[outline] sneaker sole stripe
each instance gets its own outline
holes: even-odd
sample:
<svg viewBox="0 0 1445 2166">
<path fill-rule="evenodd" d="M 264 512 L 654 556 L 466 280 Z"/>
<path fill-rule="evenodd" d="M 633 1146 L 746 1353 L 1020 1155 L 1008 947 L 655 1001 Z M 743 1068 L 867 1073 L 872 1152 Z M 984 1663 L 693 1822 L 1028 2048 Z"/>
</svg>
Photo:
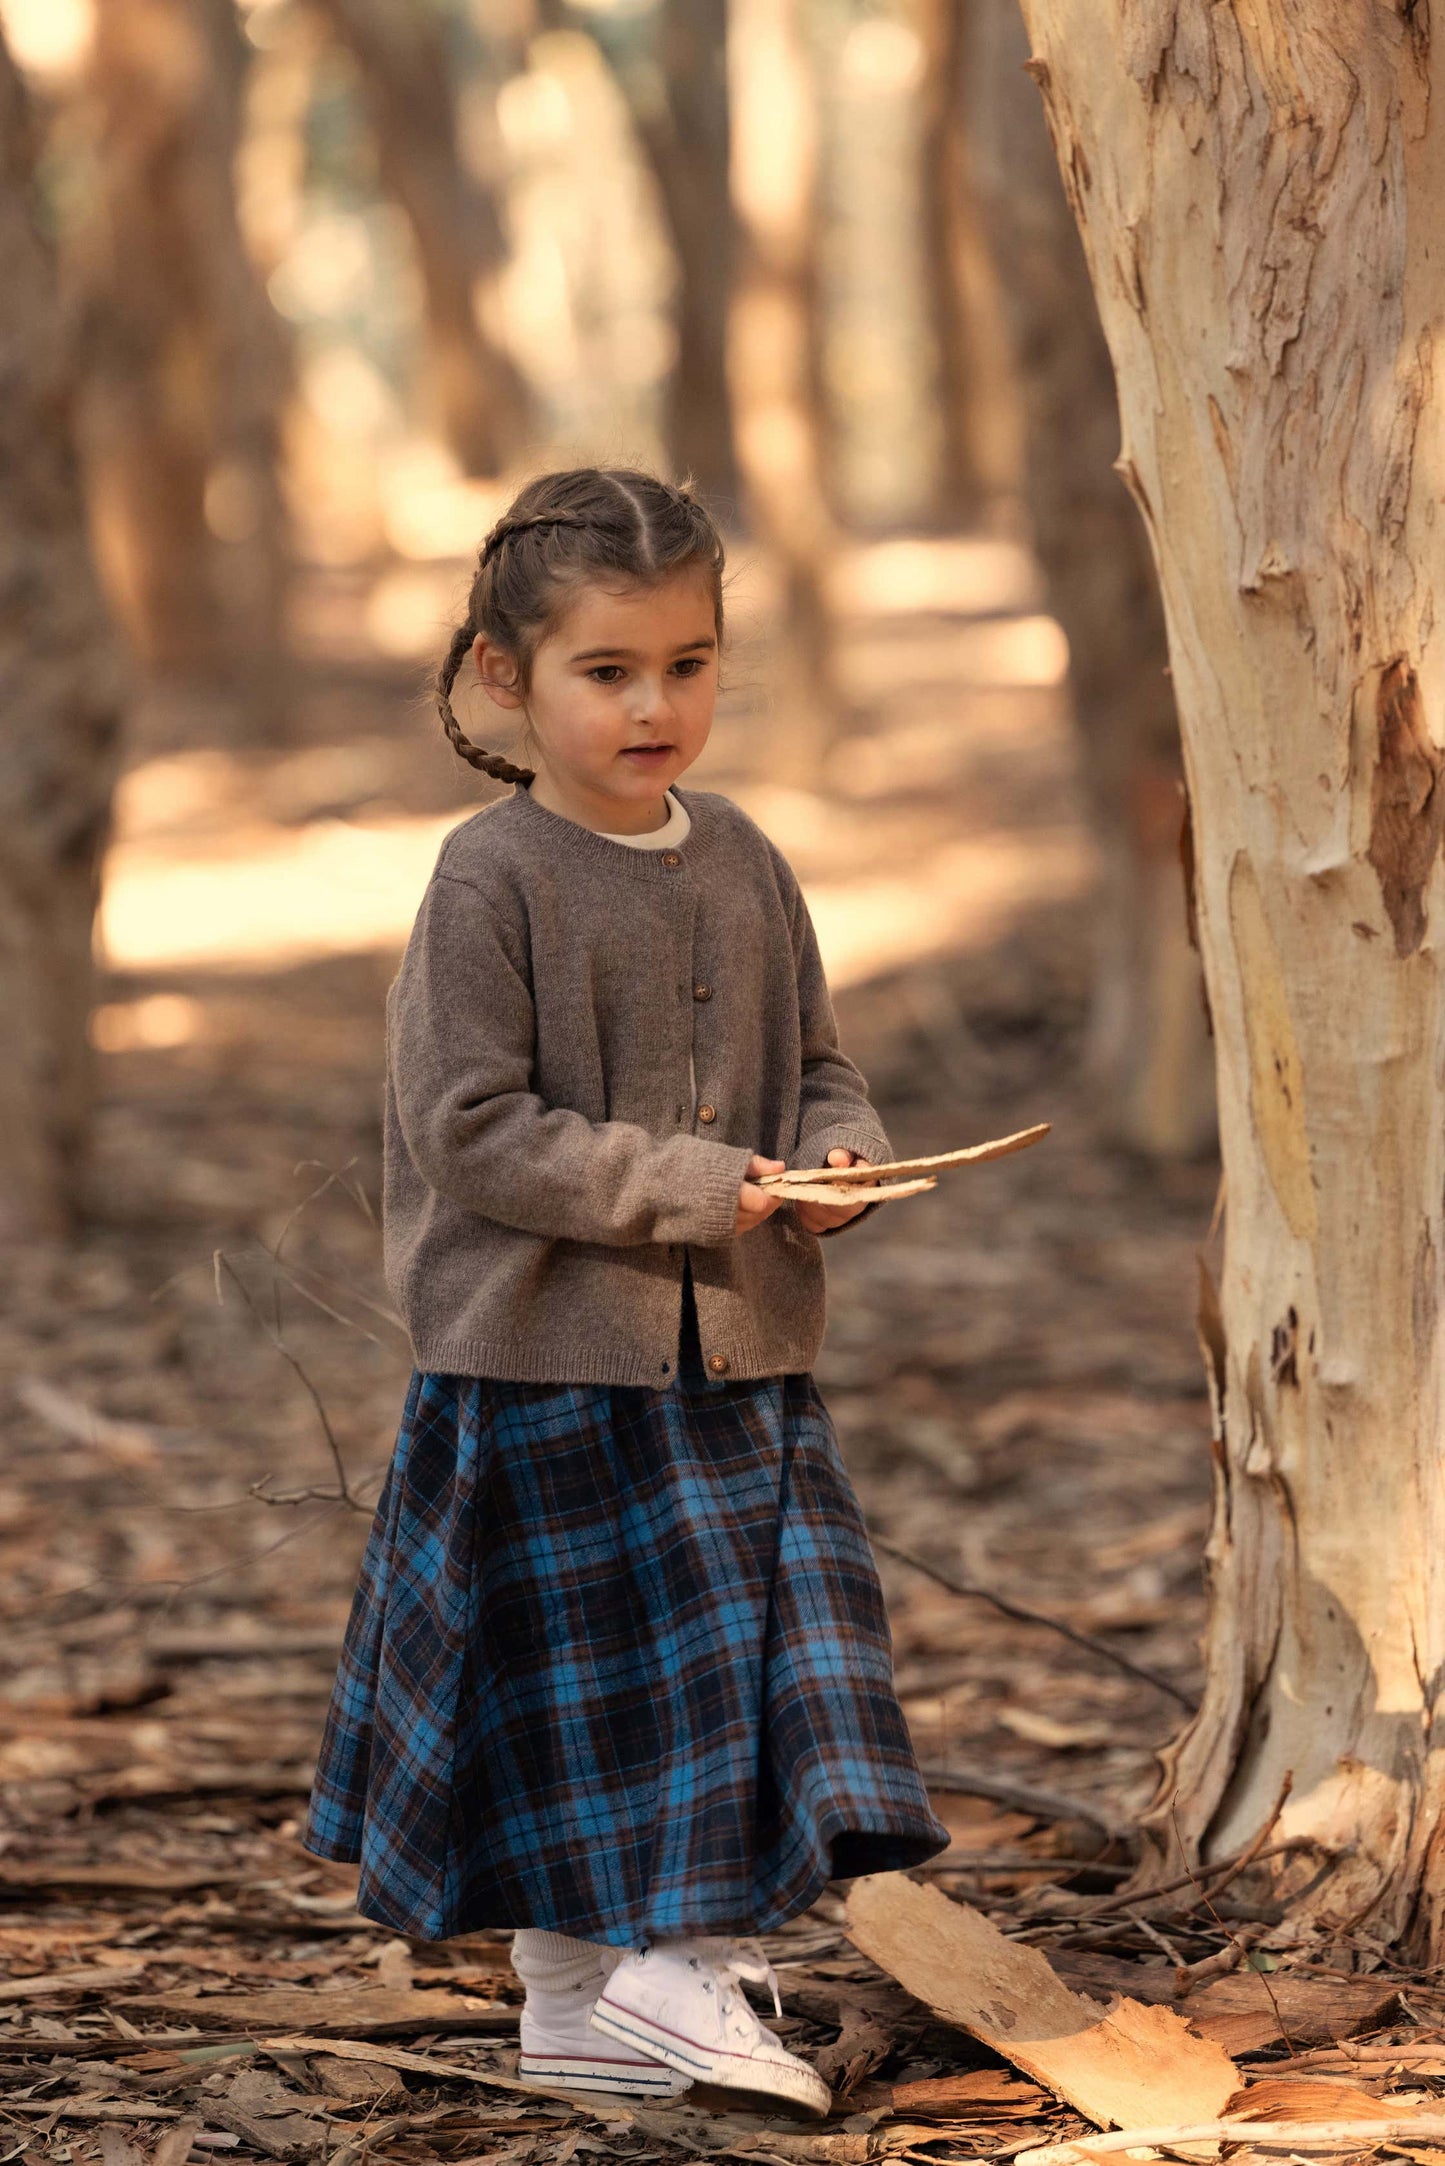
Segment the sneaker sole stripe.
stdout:
<svg viewBox="0 0 1445 2166">
<path fill-rule="evenodd" d="M 665 2056 L 673 2056 L 687 2064 L 683 2072 L 698 2075 L 709 2074 L 715 2064 L 715 2057 L 683 2037 L 647 2019 L 621 2015 L 615 2008 L 599 2001 L 592 2017 L 594 2026 L 605 2028 L 605 2033 L 625 2042 L 646 2046 L 652 2045 Z"/>
<path fill-rule="evenodd" d="M 812 2077 L 822 2094 L 822 2103 L 802 2072 L 725 2048 L 707 2049 L 649 2018 L 619 2010 L 602 1997 L 596 2005 L 591 2022 L 605 2034 L 647 2048 L 676 2068 L 682 2065 L 700 2081 L 710 2081 L 723 2087 L 764 2093 L 808 2107 L 811 2111 L 825 2113 L 832 2096 L 819 2077 Z"/>
<path fill-rule="evenodd" d="M 574 2068 L 554 2068 L 530 2066 L 519 2071 L 519 2081 L 534 2080 L 595 2093 L 615 2093 L 622 2095 L 671 2097 L 681 2095 L 688 2086 L 637 2078 L 627 2078 L 601 2072 L 582 2074 Z"/>
</svg>

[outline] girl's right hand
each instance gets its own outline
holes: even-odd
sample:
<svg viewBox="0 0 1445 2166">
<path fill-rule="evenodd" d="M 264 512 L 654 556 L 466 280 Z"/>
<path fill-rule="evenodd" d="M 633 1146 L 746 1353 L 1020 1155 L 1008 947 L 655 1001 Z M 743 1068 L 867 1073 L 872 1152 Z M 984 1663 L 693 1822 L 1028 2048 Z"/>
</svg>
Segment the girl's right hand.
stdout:
<svg viewBox="0 0 1445 2166">
<path fill-rule="evenodd" d="M 764 1223 L 787 1200 L 781 1196 L 764 1190 L 753 1184 L 759 1176 L 785 1171 L 785 1161 L 770 1159 L 754 1153 L 749 1162 L 745 1178 L 740 1185 L 734 1230 L 735 1235 L 743 1235 Z"/>
</svg>

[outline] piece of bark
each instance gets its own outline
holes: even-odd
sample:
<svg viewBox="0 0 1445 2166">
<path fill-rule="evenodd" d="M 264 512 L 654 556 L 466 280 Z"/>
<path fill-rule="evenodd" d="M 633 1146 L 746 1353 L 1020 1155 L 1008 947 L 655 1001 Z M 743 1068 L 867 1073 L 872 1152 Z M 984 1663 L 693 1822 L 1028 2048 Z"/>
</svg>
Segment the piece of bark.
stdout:
<svg viewBox="0 0 1445 2166">
<path fill-rule="evenodd" d="M 893 2033 L 857 2002 L 844 2001 L 841 2010 L 841 2029 L 838 2039 L 821 2049 L 814 2058 L 817 2072 L 838 2098 L 849 2097 L 861 2080 L 883 2061 L 893 2049 L 896 2041 Z"/>
<path fill-rule="evenodd" d="M 327 2053 L 312 2056 L 309 2063 L 311 2074 L 324 2090 L 339 2099 L 355 2104 L 375 2105 L 388 2102 L 401 2096 L 405 2089 L 398 2071 L 376 2060 L 358 2061 Z"/>
<path fill-rule="evenodd" d="M 74 1779 L 89 1805 L 128 1800 L 178 1800 L 193 1796 L 253 1796 L 263 1798 L 309 1795 L 315 1769 L 307 1763 L 276 1767 L 261 1766 L 241 1767 L 228 1765 L 207 1767 L 138 1763 L 92 1777 L 86 1773 Z"/>
<path fill-rule="evenodd" d="M 124 2008 L 153 2009 L 190 2018 L 196 2023 L 249 2034 L 298 2029 L 321 2035 L 405 2034 L 439 2030 L 491 2034 L 513 2032 L 519 2020 L 519 2009 L 440 1991 L 397 1991 L 385 1988 L 322 1989 L 278 1988 L 247 1994 L 204 1995 L 175 1993 L 129 1998 L 121 2004 Z"/>
<path fill-rule="evenodd" d="M 67 2120 L 133 2122 L 178 2119 L 180 2110 L 145 2100 L 131 2102 L 74 2098 L 33 2100 L 12 2098 L 6 2100 L 6 2113 L 55 2117 Z"/>
<path fill-rule="evenodd" d="M 1010 2070 L 989 2068 L 895 2085 L 890 2095 L 893 2112 L 953 2119 L 965 2118 L 1033 2118 L 1045 2096 L 1036 2085 L 1023 2081 Z"/>
<path fill-rule="evenodd" d="M 277 2053 L 308 2053 L 322 2051 L 346 2058 L 372 2062 L 442 2080 L 457 2080 L 531 2097 L 551 2097 L 572 2105 L 577 2094 L 550 2088 L 430 2055 L 421 2055 L 397 2048 L 310 2036 L 281 2036 L 258 2040 L 266 2051 Z M 607 2100 L 607 2117 L 635 2121 L 636 2114 L 620 2100 Z"/>
<path fill-rule="evenodd" d="M 151 2166 L 185 2166 L 195 2139 L 204 2125 L 199 2117 L 187 2116 L 162 2135 L 151 2152 Z"/>
<path fill-rule="evenodd" d="M 0 1865 L 0 1888 L 21 1889 L 27 1893 L 84 1888 L 100 1890 L 135 1890 L 153 1892 L 186 1892 L 200 1889 L 243 1885 L 248 1876 L 231 1870 L 170 1869 L 137 1865 L 73 1865 L 55 1864 L 20 1866 L 8 1864 Z"/>
<path fill-rule="evenodd" d="M 984 1162 L 1020 1152 L 1042 1140 L 1050 1131 L 1051 1124 L 1045 1123 L 981 1144 L 935 1155 L 876 1164 L 861 1162 L 844 1167 L 798 1168 L 760 1177 L 756 1185 L 793 1194 L 799 1182 L 846 1187 L 866 1187 L 907 1176 L 930 1175 L 967 1164 Z"/>
<path fill-rule="evenodd" d="M 1263 2075 L 1228 2101 L 1225 2109 L 1227 2118 L 1258 2122 L 1289 2121 L 1338 2122 L 1346 2120 L 1390 2120 L 1407 2110 L 1399 2099 L 1387 2101 L 1351 2083 L 1330 2078 Z"/>
<path fill-rule="evenodd" d="M 46 1974 L 0 1981 L 0 2003 L 28 2001 L 81 1992 L 92 1992 L 127 1983 L 143 1973 L 146 1965 L 143 1961 L 125 1964 L 67 1969 Z"/>
<path fill-rule="evenodd" d="M 938 1185 L 934 1179 L 922 1178 L 886 1183 L 856 1181 L 843 1187 L 827 1186 L 814 1180 L 779 1175 L 757 1184 L 774 1186 L 787 1202 L 816 1202 L 836 1206 L 848 1202 L 852 1196 L 866 1194 L 869 1202 L 898 1200 L 929 1191 Z M 777 1186 L 786 1180 L 786 1187 Z"/>
<path fill-rule="evenodd" d="M 847 1900 L 846 1930 L 859 1949 L 947 2021 L 974 2035 L 1102 2126 L 1127 2125 L 1153 2117 L 1213 2119 L 1239 2086 L 1239 2072 L 1221 2047 L 1196 2035 L 1174 2011 L 1123 1999 L 1105 2013 L 1067 1988 L 1038 1951 L 1007 1940 L 981 1914 L 899 1874 L 882 1874 L 856 1881 Z"/>
<path fill-rule="evenodd" d="M 1399 1983 L 1388 1978 L 1351 1979 L 1319 1978 L 1306 1973 L 1274 1972 L 1266 1985 L 1257 1973 L 1241 1971 L 1196 1990 L 1179 2006 L 1191 2026 L 1235 2053 L 1257 2051 L 1287 2035 L 1292 2045 L 1330 2043 L 1381 2027 L 1395 2011 Z M 1116 1991 L 1149 2004 L 1170 2004 L 1175 1998 L 1175 1971 L 1165 1964 L 1136 1965 L 1101 1953 L 1070 1951 L 1057 1958 L 1056 1969 L 1068 1985 L 1101 2000 Z"/>
<path fill-rule="evenodd" d="M 147 2166 L 147 2155 L 125 2135 L 122 2127 L 116 2124 L 102 2123 L 97 2128 L 93 2142 L 99 2166 Z"/>
<path fill-rule="evenodd" d="M 277 2078 L 267 2070 L 246 2068 L 235 2077 L 224 2098 L 208 2101 L 207 2115 L 225 2129 L 237 2135 L 248 2148 L 267 2157 L 285 2161 L 303 2159 L 325 2148 L 326 2134 L 324 2123 L 297 2109 L 303 2102 Z"/>
</svg>

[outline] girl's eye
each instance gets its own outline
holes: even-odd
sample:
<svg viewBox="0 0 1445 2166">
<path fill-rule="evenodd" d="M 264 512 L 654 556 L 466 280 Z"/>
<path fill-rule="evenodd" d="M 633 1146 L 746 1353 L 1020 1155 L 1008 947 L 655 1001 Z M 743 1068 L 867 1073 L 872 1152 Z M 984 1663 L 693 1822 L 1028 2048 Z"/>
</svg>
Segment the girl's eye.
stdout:
<svg viewBox="0 0 1445 2166">
<path fill-rule="evenodd" d="M 686 657 L 679 660 L 674 666 L 677 673 L 685 678 L 692 678 L 703 669 L 704 663 L 702 657 Z"/>
<path fill-rule="evenodd" d="M 623 676 L 621 665 L 607 664 L 594 667 L 588 673 L 593 680 L 601 684 L 610 685 L 617 683 Z"/>
</svg>

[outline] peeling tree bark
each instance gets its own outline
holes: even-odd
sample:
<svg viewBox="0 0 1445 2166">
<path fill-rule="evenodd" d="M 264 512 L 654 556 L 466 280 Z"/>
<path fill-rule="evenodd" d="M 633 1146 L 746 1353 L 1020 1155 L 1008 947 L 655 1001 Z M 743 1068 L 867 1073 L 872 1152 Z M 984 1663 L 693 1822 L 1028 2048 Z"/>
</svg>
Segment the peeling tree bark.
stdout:
<svg viewBox="0 0 1445 2166">
<path fill-rule="evenodd" d="M 1304 1904 L 1328 1925 L 1353 1924 L 1432 1963 L 1445 1951 L 1445 1866 L 1438 1835 L 1445 1790 L 1445 1544 L 1442 1057 L 1445 1053 L 1437 782 L 1445 672 L 1441 332 L 1445 306 L 1445 62 L 1417 0 L 1284 6 L 1284 0 L 1024 0 L 1040 83 L 1119 379 L 1126 473 L 1151 531 L 1161 575 L 1195 825 L 1198 919 L 1216 1038 L 1229 1223 L 1220 1303 L 1218 1505 L 1208 1553 L 1213 1601 L 1202 1712 L 1167 1758 L 1155 1838 L 1220 1854 L 1259 1828 L 1292 1773 L 1282 1828 L 1349 1852 Z"/>
<path fill-rule="evenodd" d="M 964 72 L 970 152 L 1006 307 L 1026 421 L 1024 466 L 1033 542 L 1048 584 L 1049 604 L 1069 637 L 1071 694 L 1080 743 L 1082 779 L 1101 866 L 1087 1058 L 1105 1127 L 1115 1141 L 1153 1160 L 1192 1156 L 1210 1147 L 1215 1133 L 1213 1067 L 1198 961 L 1190 942 L 1179 848 L 1184 810 L 1178 724 L 1169 680 L 1163 615 L 1147 532 L 1116 471 L 1120 426 L 1114 376 L 1077 233 L 1033 86 L 1024 70 L 1029 48 L 1016 0 L 971 0 Z"/>
<path fill-rule="evenodd" d="M 92 991 L 91 929 L 118 747 L 120 683 L 115 651 L 90 559 L 71 437 L 71 359 L 60 332 L 52 263 L 32 221 L 30 118 L 19 77 L 0 37 L 0 274 L 6 299 L 0 332 L 0 640 L 0 1094 L 0 1241 L 61 1233 L 70 1219 L 80 1183 L 91 1090 L 87 1027 Z"/>
</svg>

